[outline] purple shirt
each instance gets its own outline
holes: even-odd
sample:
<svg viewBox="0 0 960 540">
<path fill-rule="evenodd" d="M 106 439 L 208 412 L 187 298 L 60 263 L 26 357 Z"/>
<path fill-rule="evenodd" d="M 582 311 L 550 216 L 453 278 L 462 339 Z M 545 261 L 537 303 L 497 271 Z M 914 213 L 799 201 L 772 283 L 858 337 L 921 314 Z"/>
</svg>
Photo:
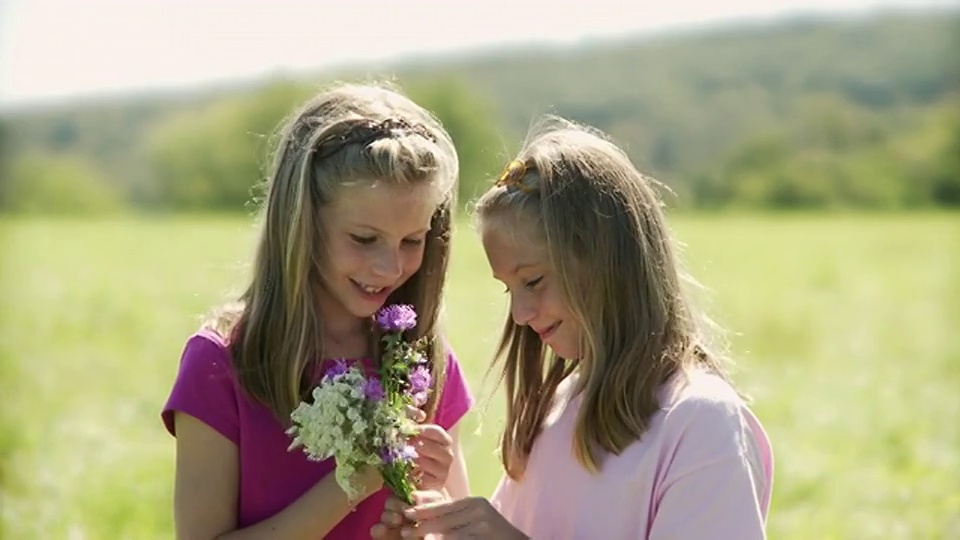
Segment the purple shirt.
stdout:
<svg viewBox="0 0 960 540">
<path fill-rule="evenodd" d="M 222 337 L 210 331 L 202 330 L 189 338 L 182 355 L 178 374 L 161 416 L 167 430 L 174 436 L 174 411 L 186 412 L 204 422 L 238 446 L 240 467 L 238 513 L 238 528 L 244 528 L 268 518 L 287 507 L 333 470 L 335 466 L 333 458 L 319 462 L 310 461 L 301 449 L 287 451 L 292 439 L 268 409 L 251 399 L 241 390 L 225 343 Z M 448 430 L 456 424 L 474 403 L 455 355 L 449 351 L 446 378 L 438 404 L 435 423 Z M 378 522 L 389 490 L 383 489 L 363 501 L 324 538 L 331 539 L 349 539 L 369 536 L 369 528 Z"/>
</svg>

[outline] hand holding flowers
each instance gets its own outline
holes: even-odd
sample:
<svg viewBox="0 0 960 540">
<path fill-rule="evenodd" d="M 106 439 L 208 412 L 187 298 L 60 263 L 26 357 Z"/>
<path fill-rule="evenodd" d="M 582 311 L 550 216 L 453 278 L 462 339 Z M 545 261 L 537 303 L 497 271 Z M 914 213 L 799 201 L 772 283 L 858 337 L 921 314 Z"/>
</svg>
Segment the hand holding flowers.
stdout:
<svg viewBox="0 0 960 540">
<path fill-rule="evenodd" d="M 421 485 L 441 490 L 452 462 L 452 446 L 449 435 L 439 426 L 418 426 L 409 411 L 424 405 L 428 400 L 433 381 L 423 350 L 425 344 L 422 339 L 411 343 L 403 340 L 403 332 L 416 327 L 416 312 L 409 305 L 393 305 L 382 308 L 376 315 L 376 322 L 384 331 L 379 377 L 367 377 L 360 368 L 336 361 L 324 374 L 320 383 L 312 392 L 312 402 L 302 402 L 291 414 L 292 426 L 287 432 L 294 437 L 289 449 L 301 447 L 311 460 L 336 459 L 336 481 L 353 501 L 363 492 L 356 474 L 371 465 L 378 468 L 386 485 L 398 499 L 412 503 L 414 473 L 422 477 Z"/>
</svg>

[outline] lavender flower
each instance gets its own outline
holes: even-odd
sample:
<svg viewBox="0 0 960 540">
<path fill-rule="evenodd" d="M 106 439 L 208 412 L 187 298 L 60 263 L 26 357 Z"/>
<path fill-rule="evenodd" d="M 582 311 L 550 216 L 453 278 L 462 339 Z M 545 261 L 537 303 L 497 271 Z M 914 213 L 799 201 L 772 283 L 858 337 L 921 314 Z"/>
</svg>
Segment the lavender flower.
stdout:
<svg viewBox="0 0 960 540">
<path fill-rule="evenodd" d="M 414 328 L 417 323 L 417 313 L 411 305 L 395 304 L 383 308 L 376 314 L 376 320 L 383 330 L 390 332 L 399 331 L 405 331 Z"/>
<path fill-rule="evenodd" d="M 401 448 L 385 448 L 381 451 L 380 456 L 383 462 L 388 465 L 398 462 L 409 462 L 418 457 L 418 455 L 414 447 L 410 445 L 406 445 Z"/>
<path fill-rule="evenodd" d="M 422 407 L 427 402 L 429 395 L 427 391 L 424 391 L 413 394 L 412 397 L 413 402 L 416 407 Z"/>
<path fill-rule="evenodd" d="M 432 382 L 432 378 L 429 370 L 424 365 L 420 365 L 412 371 L 409 376 L 410 388 L 411 393 L 417 394 L 428 390 Z"/>
<path fill-rule="evenodd" d="M 366 381 L 363 388 L 363 392 L 366 399 L 374 402 L 378 402 L 384 399 L 385 393 L 381 383 L 378 379 L 372 378 Z"/>
<path fill-rule="evenodd" d="M 345 361 L 338 359 L 333 362 L 327 369 L 324 375 L 324 380 L 331 380 L 335 378 L 348 372 L 349 367 Z"/>
</svg>

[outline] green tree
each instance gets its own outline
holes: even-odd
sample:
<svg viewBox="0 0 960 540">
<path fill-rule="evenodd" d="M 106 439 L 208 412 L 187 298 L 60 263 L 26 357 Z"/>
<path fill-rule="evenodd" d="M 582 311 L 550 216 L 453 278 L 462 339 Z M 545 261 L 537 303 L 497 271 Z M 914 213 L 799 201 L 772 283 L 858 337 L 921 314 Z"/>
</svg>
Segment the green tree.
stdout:
<svg viewBox="0 0 960 540">
<path fill-rule="evenodd" d="M 198 114 L 183 114 L 169 118 L 158 126 L 151 135 L 149 143 L 150 162 L 155 173 L 155 190 L 162 205 L 177 209 L 241 211 L 254 195 L 252 189 L 264 179 L 268 171 L 271 145 L 282 120 L 310 92 L 304 86 L 281 82 L 254 93 L 216 102 Z"/>
<path fill-rule="evenodd" d="M 124 205 L 122 199 L 102 172 L 85 158 L 74 155 L 52 155 L 33 153 L 18 157 L 11 166 L 3 171 L 1 182 L 3 193 L 0 203 L 5 211 L 16 213 L 68 214 L 95 214 L 119 211 Z"/>
<path fill-rule="evenodd" d="M 507 144 L 501 137 L 494 109 L 478 94 L 468 89 L 462 81 L 451 77 L 433 80 L 414 80 L 405 85 L 406 92 L 415 101 L 432 112 L 450 134 L 456 146 L 460 165 L 460 181 L 458 197 L 461 203 L 466 204 L 485 189 L 503 166 L 507 157 Z"/>
<path fill-rule="evenodd" d="M 268 171 L 270 155 L 280 123 L 312 92 L 306 85 L 283 84 L 268 87 L 255 94 L 215 103 L 199 114 L 185 114 L 170 118 L 155 129 L 150 142 L 151 163 L 155 171 L 159 197 L 169 207 L 188 209 L 240 210 L 256 196 L 252 189 L 263 181 Z M 460 201 L 472 196 L 503 161 L 497 150 L 502 146 L 489 112 L 482 102 L 454 80 L 417 81 L 408 92 L 415 101 L 434 113 L 451 135 L 457 147 L 461 166 Z"/>
</svg>

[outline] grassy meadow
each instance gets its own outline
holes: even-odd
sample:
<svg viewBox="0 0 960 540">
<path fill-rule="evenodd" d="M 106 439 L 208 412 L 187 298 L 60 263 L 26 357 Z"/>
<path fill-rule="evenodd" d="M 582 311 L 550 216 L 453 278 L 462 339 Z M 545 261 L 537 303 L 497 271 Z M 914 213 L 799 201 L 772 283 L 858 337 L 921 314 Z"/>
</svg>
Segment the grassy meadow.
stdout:
<svg viewBox="0 0 960 540">
<path fill-rule="evenodd" d="M 874 216 L 676 216 L 674 222 L 690 271 L 711 290 L 705 298 L 713 315 L 730 330 L 738 381 L 755 399 L 755 409 L 772 437 L 776 455 L 775 493 L 769 525 L 771 539 L 960 539 L 960 214 L 911 214 Z M 175 375 L 182 345 L 205 309 L 240 286 L 253 241 L 253 227 L 245 219 L 185 217 L 174 219 L 122 218 L 92 221 L 0 219 L 0 539 L 172 538 L 173 439 L 164 431 L 158 415 Z M 458 228 L 448 299 L 449 333 L 486 413 L 470 415 L 463 437 L 475 492 L 489 495 L 500 473 L 494 452 L 503 406 L 481 379 L 507 308 L 500 288 L 492 279 L 473 233 L 465 223 Z"/>
</svg>

